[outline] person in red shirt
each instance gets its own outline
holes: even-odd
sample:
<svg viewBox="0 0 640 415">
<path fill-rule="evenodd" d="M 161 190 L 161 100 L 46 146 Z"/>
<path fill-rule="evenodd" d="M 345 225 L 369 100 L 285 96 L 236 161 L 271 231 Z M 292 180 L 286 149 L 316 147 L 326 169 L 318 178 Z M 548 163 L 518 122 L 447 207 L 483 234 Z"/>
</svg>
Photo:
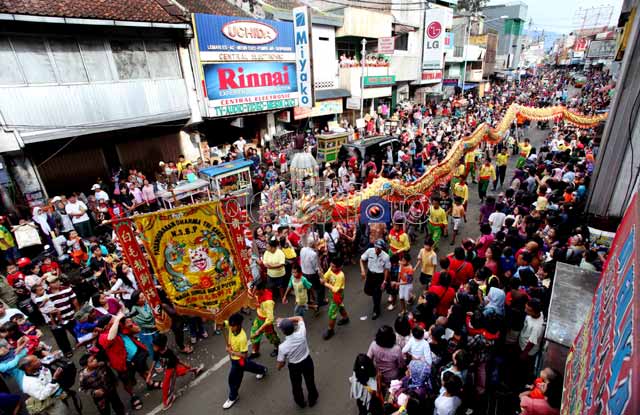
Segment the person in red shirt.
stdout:
<svg viewBox="0 0 640 415">
<path fill-rule="evenodd" d="M 59 264 L 55 261 L 53 261 L 49 255 L 47 255 L 43 258 L 43 262 L 41 266 L 41 270 L 42 274 L 49 273 L 51 273 L 58 276 L 60 275 L 60 268 Z"/>
<path fill-rule="evenodd" d="M 437 286 L 432 284 L 428 291 L 438 296 L 439 300 L 438 304 L 436 307 L 436 314 L 439 316 L 446 316 L 450 307 L 453 303 L 455 298 L 455 290 L 451 286 L 451 275 L 447 272 L 440 272 L 439 279 Z"/>
<path fill-rule="evenodd" d="M 15 265 L 11 264 L 10 263 L 7 267 L 7 281 L 12 287 L 14 286 L 16 281 L 20 280 L 24 281 L 25 277 L 21 270 Z"/>
<path fill-rule="evenodd" d="M 449 269 L 452 279 L 451 286 L 456 290 L 463 285 L 474 276 L 474 272 L 473 265 L 465 259 L 466 255 L 464 250 L 461 246 L 454 249 L 454 253 L 448 256 L 450 263 Z"/>
</svg>

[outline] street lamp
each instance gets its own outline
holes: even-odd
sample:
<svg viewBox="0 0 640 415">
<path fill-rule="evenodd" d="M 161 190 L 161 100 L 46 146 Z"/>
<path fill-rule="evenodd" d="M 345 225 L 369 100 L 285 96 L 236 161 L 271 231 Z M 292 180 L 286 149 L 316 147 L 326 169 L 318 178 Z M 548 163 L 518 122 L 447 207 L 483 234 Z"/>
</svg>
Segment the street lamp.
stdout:
<svg viewBox="0 0 640 415">
<path fill-rule="evenodd" d="M 465 37 L 463 47 L 463 66 L 462 89 L 462 93 L 464 98 L 464 92 L 466 77 L 466 62 L 467 64 L 466 55 L 466 47 L 470 34 L 471 24 L 470 20 L 472 16 L 470 14 L 469 20 L 465 25 Z M 484 24 L 494 21 L 506 19 L 510 16 L 504 15 L 500 16 L 500 17 L 487 20 L 483 21 Z"/>
<path fill-rule="evenodd" d="M 361 55 L 361 74 L 360 85 L 361 89 L 360 94 L 360 118 L 363 119 L 363 113 L 364 91 L 364 79 L 365 73 L 366 55 L 366 48 L 367 40 L 363 38 L 361 42 L 362 46 Z"/>
</svg>

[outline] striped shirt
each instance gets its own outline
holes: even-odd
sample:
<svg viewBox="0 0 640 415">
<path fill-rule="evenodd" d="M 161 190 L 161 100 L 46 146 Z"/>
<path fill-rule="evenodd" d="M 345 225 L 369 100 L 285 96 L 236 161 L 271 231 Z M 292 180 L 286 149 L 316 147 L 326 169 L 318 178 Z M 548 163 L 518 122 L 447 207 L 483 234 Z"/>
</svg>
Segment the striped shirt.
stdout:
<svg viewBox="0 0 640 415">
<path fill-rule="evenodd" d="M 76 311 L 72 301 L 76 298 L 74 291 L 69 287 L 61 286 L 59 291 L 55 293 L 49 292 L 49 298 L 55 307 L 60 311 L 61 317 L 61 324 L 65 325 L 72 320 Z"/>
</svg>

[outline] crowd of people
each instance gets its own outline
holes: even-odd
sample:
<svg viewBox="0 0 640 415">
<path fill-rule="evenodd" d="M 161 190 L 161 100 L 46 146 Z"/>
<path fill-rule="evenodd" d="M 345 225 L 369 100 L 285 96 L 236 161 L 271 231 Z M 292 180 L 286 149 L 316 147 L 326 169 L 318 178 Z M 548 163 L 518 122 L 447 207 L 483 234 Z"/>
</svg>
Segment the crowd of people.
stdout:
<svg viewBox="0 0 640 415">
<path fill-rule="evenodd" d="M 367 351 L 355 357 L 349 392 L 362 414 L 454 414 L 462 409 L 480 410 L 491 405 L 498 391 L 507 393 L 528 415 L 557 413 L 563 378 L 553 369 L 545 368 L 534 377 L 534 365 L 539 355 L 556 262 L 567 262 L 594 271 L 601 270 L 604 252 L 592 244 L 581 219 L 589 180 L 597 156 L 598 138 L 593 130 L 581 130 L 556 121 L 541 144 L 527 140 L 530 122 L 520 119 L 503 141 L 493 146 L 485 144 L 464 156 L 451 179 L 413 204 L 397 205 L 390 223 L 335 223 L 317 226 L 296 224 L 292 211 L 283 210 L 252 229 L 247 245 L 251 254 L 252 294 L 258 305 L 248 337 L 243 328 L 244 313 L 234 314 L 223 328 L 231 363 L 227 409 L 236 403 L 244 371 L 264 377 L 267 369 L 257 362 L 263 337 L 271 344 L 280 369 L 288 362 L 294 400 L 301 408 L 318 400 L 303 317 L 310 311 L 328 316 L 324 339 L 329 340 L 351 321 L 343 290 L 355 281 L 345 276 L 344 266 L 359 265 L 365 295 L 372 297 L 372 321 L 387 311 L 400 312 L 393 326 L 382 325 Z M 0 373 L 11 378 L 28 397 L 25 404 L 15 389 L 0 384 L 0 407 L 10 413 L 24 405 L 32 412 L 67 413 L 77 398 L 71 387 L 76 379 L 73 352 L 80 353 L 79 388 L 93 399 L 100 413 L 126 413 L 116 386 L 121 383 L 134 410 L 144 406 L 135 385 L 137 376 L 148 389 L 162 389 L 165 407 L 173 405 L 176 376 L 199 375 L 203 368 L 188 366 L 169 345 L 175 343 L 178 353 L 189 354 L 198 341 L 220 331 L 208 329 L 200 318 L 180 317 L 162 291 L 163 308 L 172 318 L 172 341 L 157 332 L 152 314 L 107 221 L 159 209 L 157 194 L 180 180 L 190 181 L 207 162 L 188 163 L 182 156 L 177 162 L 160 163 L 153 181 L 139 171 L 118 172 L 109 183 L 98 180 L 89 193 L 53 197 L 47 205 L 35 208 L 31 220 L 24 219 L 11 227 L 9 218 L 0 216 L 0 246 L 6 266 L 6 278 L 0 278 Z M 460 95 L 439 104 L 399 106 L 389 115 L 398 120 L 399 151 L 388 148 L 381 164 L 351 153 L 349 160 L 321 167 L 328 195 L 341 197 L 369 184 L 378 176 L 412 183 L 430 166 L 443 160 L 453 143 L 470 134 L 480 122 L 496 125 L 512 101 L 537 107 L 562 102 L 576 111 L 590 115 L 607 107 L 612 93 L 611 77 L 598 69 L 587 74 L 587 83 L 576 97 L 554 94 L 567 88 L 570 80 L 566 71 L 548 70 L 534 76 L 494 84 L 486 96 Z M 244 158 L 253 161 L 252 175 L 280 188 L 290 210 L 296 207 L 286 185 L 288 152 L 258 151 L 241 138 L 231 145 L 220 161 Z M 288 304 L 293 293 L 295 318 L 276 318 L 276 303 Z M 477 224 L 479 237 L 456 239 L 470 223 Z M 468 208 L 473 185 L 482 205 L 477 213 Z M 514 170 L 508 171 L 509 159 L 517 159 Z M 302 378 L 307 386 L 307 399 L 301 389 Z M 312 133 L 303 144 L 312 144 Z M 447 239 L 452 253 L 444 248 Z"/>
</svg>

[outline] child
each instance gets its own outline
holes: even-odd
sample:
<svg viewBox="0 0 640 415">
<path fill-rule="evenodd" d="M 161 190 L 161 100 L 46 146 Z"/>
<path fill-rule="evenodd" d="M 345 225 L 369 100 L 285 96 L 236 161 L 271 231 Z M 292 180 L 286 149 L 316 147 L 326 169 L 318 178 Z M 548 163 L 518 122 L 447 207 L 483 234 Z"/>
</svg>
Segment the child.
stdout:
<svg viewBox="0 0 640 415">
<path fill-rule="evenodd" d="M 328 311 L 329 322 L 327 331 L 323 335 L 323 339 L 328 341 L 335 333 L 335 326 L 338 313 L 343 317 L 336 323 L 341 326 L 349 323 L 349 318 L 343 302 L 345 283 L 345 277 L 342 268 L 342 260 L 335 256 L 331 261 L 330 267 L 319 282 L 331 291 L 332 295 L 329 302 L 330 303 Z"/>
<path fill-rule="evenodd" d="M 292 268 L 292 275 L 282 301 L 283 305 L 288 303 L 287 297 L 290 291 L 293 290 L 295 297 L 296 304 L 294 310 L 294 315 L 297 316 L 303 317 L 306 311 L 310 307 L 318 311 L 318 306 L 314 304 L 308 304 L 308 292 L 307 290 L 312 288 L 312 284 L 304 277 L 301 268 L 298 264 L 294 264 Z"/>
<path fill-rule="evenodd" d="M 399 296 L 401 308 L 400 316 L 406 314 L 407 310 L 406 304 L 411 300 L 413 285 L 413 276 L 414 270 L 410 263 L 410 255 L 407 251 L 401 254 L 399 265 L 400 265 L 398 277 Z"/>
<path fill-rule="evenodd" d="M 41 272 L 44 274 L 49 272 L 57 276 L 60 276 L 60 272 L 61 273 L 59 264 L 55 261 L 52 261 L 51 256 L 47 255 L 43 258 L 43 262 L 40 268 L 41 268 Z"/>
<path fill-rule="evenodd" d="M 411 337 L 402 350 L 403 353 L 407 354 L 410 359 L 415 360 L 423 360 L 431 367 L 432 359 L 431 350 L 429 344 L 425 338 L 425 332 L 423 328 L 417 325 L 413 327 Z"/>
<path fill-rule="evenodd" d="M 154 362 L 160 362 L 165 371 L 162 383 L 163 405 L 165 410 L 171 407 L 175 399 L 175 386 L 176 378 L 183 376 L 189 373 L 193 373 L 195 378 L 203 372 L 203 364 L 195 368 L 181 362 L 173 351 L 167 347 L 168 337 L 163 334 L 157 334 L 153 341 Z M 147 377 L 147 383 L 149 384 L 153 375 L 153 371 L 149 370 Z"/>
<path fill-rule="evenodd" d="M 100 414 L 110 414 L 110 406 L 116 415 L 123 415 L 127 412 L 117 392 L 117 380 L 113 373 L 105 363 L 98 360 L 97 356 L 92 354 L 85 354 L 80 358 L 79 363 L 83 368 L 79 375 L 79 380 L 80 390 L 89 394 L 92 398 Z"/>
<path fill-rule="evenodd" d="M 399 258 L 399 254 L 394 254 L 390 256 L 389 282 L 386 285 L 386 291 L 388 295 L 388 303 L 387 310 L 391 311 L 395 308 L 395 304 L 398 296 L 398 282 L 400 269 Z"/>
<path fill-rule="evenodd" d="M 7 275 L 6 278 L 8 283 L 12 286 L 14 286 L 16 281 L 20 280 L 24 281 L 25 277 L 21 270 L 17 266 L 13 264 L 9 264 L 7 267 L 6 271 Z"/>
<path fill-rule="evenodd" d="M 46 323 L 48 323 L 53 327 L 58 325 L 60 321 L 60 312 L 55 306 L 47 294 L 44 288 L 41 284 L 37 284 L 31 288 L 33 302 L 35 303 L 43 317 Z"/>
<path fill-rule="evenodd" d="M 229 316 L 229 320 L 225 322 L 225 330 L 226 350 L 230 357 L 231 365 L 228 381 L 229 387 L 229 395 L 227 400 L 223 405 L 223 409 L 228 409 L 235 404 L 238 398 L 238 393 L 242 380 L 245 371 L 256 374 L 256 378 L 259 380 L 263 378 L 267 372 L 267 368 L 255 362 L 248 356 L 248 343 L 246 333 L 242 328 L 243 316 L 238 313 Z"/>
<path fill-rule="evenodd" d="M 461 231 L 463 222 L 467 222 L 466 214 L 462 198 L 456 197 L 454 200 L 454 204 L 451 209 L 451 214 L 453 221 L 453 234 L 452 239 L 450 245 L 452 246 L 454 245 L 457 234 Z"/>
<path fill-rule="evenodd" d="M 433 240 L 427 237 L 424 242 L 424 247 L 420 250 L 414 269 L 421 269 L 420 282 L 426 290 L 429 287 L 438 262 L 437 254 L 433 250 Z"/>
<path fill-rule="evenodd" d="M 262 281 L 252 290 L 250 290 L 250 296 L 254 296 L 257 300 L 258 306 L 256 310 L 256 316 L 251 328 L 252 358 L 258 358 L 260 355 L 260 342 L 264 334 L 275 349 L 269 354 L 273 357 L 277 356 L 280 340 L 275 330 L 274 321 L 274 313 L 275 303 L 273 299 L 272 291 L 265 288 L 266 282 Z"/>
<path fill-rule="evenodd" d="M 519 394 L 520 398 L 527 396 L 532 399 L 545 399 L 545 394 L 548 384 L 557 378 L 558 374 L 554 369 L 547 367 L 540 372 L 540 376 L 536 378 L 533 385 L 526 385 L 529 390 Z"/>
<path fill-rule="evenodd" d="M 35 326 L 27 320 L 23 314 L 15 314 L 10 320 L 18 325 L 18 329 L 23 333 L 28 336 L 37 336 L 38 338 L 42 337 L 43 333 Z"/>
</svg>

